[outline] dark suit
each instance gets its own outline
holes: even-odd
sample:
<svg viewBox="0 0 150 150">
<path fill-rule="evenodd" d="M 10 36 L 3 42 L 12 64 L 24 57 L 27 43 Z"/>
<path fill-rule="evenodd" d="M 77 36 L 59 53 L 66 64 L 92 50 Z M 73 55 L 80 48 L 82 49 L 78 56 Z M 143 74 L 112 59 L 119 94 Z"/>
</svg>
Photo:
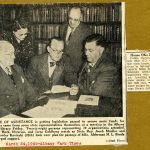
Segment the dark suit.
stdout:
<svg viewBox="0 0 150 150">
<path fill-rule="evenodd" d="M 36 98 L 35 92 L 34 91 L 30 85 L 27 81 L 24 75 L 22 70 L 19 66 L 15 65 L 13 65 L 12 69 L 12 73 L 14 78 L 15 84 L 14 84 L 12 80 L 4 71 L 0 66 L 0 104 L 1 108 L 2 108 L 0 112 L 0 116 L 3 116 L 11 112 L 11 113 L 18 114 L 24 110 L 30 105 L 35 102 Z M 15 86 L 16 83 L 16 88 Z"/>
<path fill-rule="evenodd" d="M 52 78 L 49 78 L 48 65 L 48 54 L 50 53 L 46 53 L 38 56 L 35 56 L 32 60 L 30 65 L 29 66 L 27 73 L 27 77 L 29 81 L 33 86 L 38 93 L 40 94 L 48 90 L 53 86 L 51 85 L 64 85 L 71 86 L 71 84 L 76 83 L 77 83 L 77 78 L 76 74 L 73 69 L 70 65 L 70 59 L 66 55 L 58 62 L 54 71 L 51 77 Z"/>
<path fill-rule="evenodd" d="M 89 73 L 88 74 L 87 67 L 88 63 L 85 63 L 81 72 L 79 76 L 79 83 L 80 93 L 83 94 L 100 96 L 100 105 L 99 103 L 100 109 L 99 116 L 116 116 L 120 115 L 120 110 L 122 106 L 121 101 L 121 86 L 119 85 L 118 76 L 118 72 L 116 68 L 107 57 L 105 51 L 102 55 L 102 56 L 93 67 Z"/>
<path fill-rule="evenodd" d="M 83 62 L 83 51 L 84 53 L 83 46 L 83 42 L 87 36 L 93 33 L 91 29 L 86 25 L 82 23 L 80 23 L 80 24 L 71 35 L 69 42 L 69 43 L 67 46 L 65 43 L 65 53 L 70 57 L 72 64 L 76 70 L 77 73 L 79 70 L 79 68 Z M 65 24 L 61 26 L 60 31 L 60 35 L 64 40 L 65 42 L 67 32 L 68 24 Z"/>
</svg>

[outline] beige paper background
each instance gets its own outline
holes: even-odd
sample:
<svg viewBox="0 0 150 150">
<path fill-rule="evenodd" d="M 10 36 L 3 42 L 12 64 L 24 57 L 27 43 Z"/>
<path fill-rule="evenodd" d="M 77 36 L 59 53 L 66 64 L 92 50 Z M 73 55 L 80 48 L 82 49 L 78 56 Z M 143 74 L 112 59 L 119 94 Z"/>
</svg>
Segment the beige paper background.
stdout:
<svg viewBox="0 0 150 150">
<path fill-rule="evenodd" d="M 58 150 L 62 149 L 63 150 L 77 150 L 75 149 L 82 150 L 149 150 L 150 148 L 150 141 L 149 143 L 150 135 L 150 127 L 149 129 L 150 123 L 150 92 L 129 92 L 131 93 L 127 93 L 127 106 L 128 120 L 127 118 L 128 124 L 128 145 L 122 146 L 92 146 L 70 147 L 35 147 L 29 148 L 31 147 L 25 148 L 9 148 L 11 150 L 15 149 L 20 150 L 24 149 L 33 150 L 37 149 L 40 150 L 46 149 Z M 124 0 L 126 3 L 125 9 L 126 13 L 126 29 L 127 45 L 127 49 L 150 49 L 150 0 Z M 0 0 L 0 3 L 40 3 L 61 2 L 113 2 L 113 0 L 87 0 L 89 1 L 83 0 L 49 0 Z M 5 148 L 3 149 L 9 149 Z"/>
</svg>

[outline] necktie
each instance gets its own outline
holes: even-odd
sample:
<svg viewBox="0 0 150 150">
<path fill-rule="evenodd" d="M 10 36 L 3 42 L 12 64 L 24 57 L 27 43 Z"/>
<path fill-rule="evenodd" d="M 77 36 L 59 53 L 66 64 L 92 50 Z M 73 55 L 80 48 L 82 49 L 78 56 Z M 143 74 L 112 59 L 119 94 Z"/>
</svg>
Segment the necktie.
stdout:
<svg viewBox="0 0 150 150">
<path fill-rule="evenodd" d="M 12 81 L 15 86 L 16 84 L 14 78 L 12 74 L 11 68 L 6 67 L 6 69 L 8 73 L 8 75 Z"/>
<path fill-rule="evenodd" d="M 11 67 L 6 67 L 6 68 L 8 75 L 12 75 Z"/>
<path fill-rule="evenodd" d="M 68 37 L 66 41 L 66 44 L 69 44 L 69 42 L 73 32 L 73 31 L 72 27 Z"/>
<path fill-rule="evenodd" d="M 86 85 L 86 90 L 89 91 L 90 85 L 90 74 L 92 67 L 93 67 L 91 63 L 88 63 L 86 67 L 86 81 L 85 79 L 86 83 L 85 81 Z"/>
<path fill-rule="evenodd" d="M 52 66 L 56 65 L 56 62 L 50 62 L 50 67 L 54 67 Z"/>
<path fill-rule="evenodd" d="M 88 63 L 87 66 L 87 71 L 89 74 L 92 68 L 93 67 L 91 63 Z"/>
<path fill-rule="evenodd" d="M 68 40 L 69 42 L 72 34 L 73 29 L 72 31 L 72 28 L 68 38 Z"/>
</svg>

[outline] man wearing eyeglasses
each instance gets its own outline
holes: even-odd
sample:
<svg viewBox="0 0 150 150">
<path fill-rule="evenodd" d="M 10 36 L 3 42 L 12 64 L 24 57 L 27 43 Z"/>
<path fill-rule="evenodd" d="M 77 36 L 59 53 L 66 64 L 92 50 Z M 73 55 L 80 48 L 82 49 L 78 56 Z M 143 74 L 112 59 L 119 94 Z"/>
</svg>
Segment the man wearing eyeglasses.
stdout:
<svg viewBox="0 0 150 150">
<path fill-rule="evenodd" d="M 64 49 L 64 41 L 58 37 L 54 37 L 52 38 L 51 38 L 49 43 L 47 47 L 47 53 L 37 56 L 36 56 L 32 59 L 27 72 L 27 77 L 29 81 L 30 82 L 31 82 L 36 91 L 40 94 L 41 94 L 46 91 L 51 89 L 53 85 L 62 85 L 71 86 L 72 84 L 77 82 L 77 76 L 72 66 L 71 65 L 69 57 L 66 56 L 68 55 L 63 55 Z"/>
<path fill-rule="evenodd" d="M 75 7 L 71 8 L 68 14 L 68 23 L 65 23 L 61 26 L 60 31 L 60 36 L 64 39 L 65 43 L 65 51 L 70 58 L 74 68 L 75 68 L 76 72 L 79 72 L 80 67 L 83 62 L 83 42 L 85 38 L 89 35 L 93 33 L 92 29 L 87 25 L 82 22 L 81 23 L 82 17 L 82 13 L 80 8 L 78 7 Z"/>
<path fill-rule="evenodd" d="M 71 95 L 75 95 L 79 93 L 82 94 L 87 95 L 91 95 L 100 96 L 100 109 L 99 107 L 100 112 L 99 112 L 98 116 L 120 116 L 121 112 L 121 93 L 119 83 L 119 79 L 117 69 L 108 57 L 105 49 L 106 43 L 102 35 L 98 34 L 92 34 L 86 38 L 84 48 L 85 46 L 85 54 L 87 58 L 87 60 L 84 65 L 79 75 L 79 77 L 78 86 L 72 86 L 72 88 L 70 92 Z M 105 99 L 101 98 L 105 96 Z"/>
</svg>

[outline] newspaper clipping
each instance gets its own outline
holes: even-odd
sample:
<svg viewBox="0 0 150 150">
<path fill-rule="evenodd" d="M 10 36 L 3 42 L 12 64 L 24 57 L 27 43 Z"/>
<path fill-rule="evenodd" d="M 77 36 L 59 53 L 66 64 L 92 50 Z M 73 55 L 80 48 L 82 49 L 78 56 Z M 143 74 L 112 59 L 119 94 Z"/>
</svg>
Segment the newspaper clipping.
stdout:
<svg viewBox="0 0 150 150">
<path fill-rule="evenodd" d="M 146 50 L 128 50 L 126 54 L 127 59 L 126 57 L 127 63 L 126 61 L 127 67 L 127 90 L 130 91 L 150 91 L 150 65 L 149 67 L 150 61 L 150 51 Z"/>
<path fill-rule="evenodd" d="M 125 54 L 126 45 L 125 40 L 125 3 L 113 2 L 115 3 L 78 3 L 18 4 L 0 5 L 0 26 L 1 30 L 0 35 L 0 127 L 0 147 L 53 146 L 70 146 L 93 145 L 120 145 L 127 144 L 126 104 L 126 87 Z M 135 53 L 129 52 L 127 55 L 127 77 L 128 81 L 127 86 L 129 91 L 135 91 L 141 89 L 145 90 L 150 88 L 148 84 L 145 84 L 148 72 L 148 60 L 149 53 Z"/>
</svg>

